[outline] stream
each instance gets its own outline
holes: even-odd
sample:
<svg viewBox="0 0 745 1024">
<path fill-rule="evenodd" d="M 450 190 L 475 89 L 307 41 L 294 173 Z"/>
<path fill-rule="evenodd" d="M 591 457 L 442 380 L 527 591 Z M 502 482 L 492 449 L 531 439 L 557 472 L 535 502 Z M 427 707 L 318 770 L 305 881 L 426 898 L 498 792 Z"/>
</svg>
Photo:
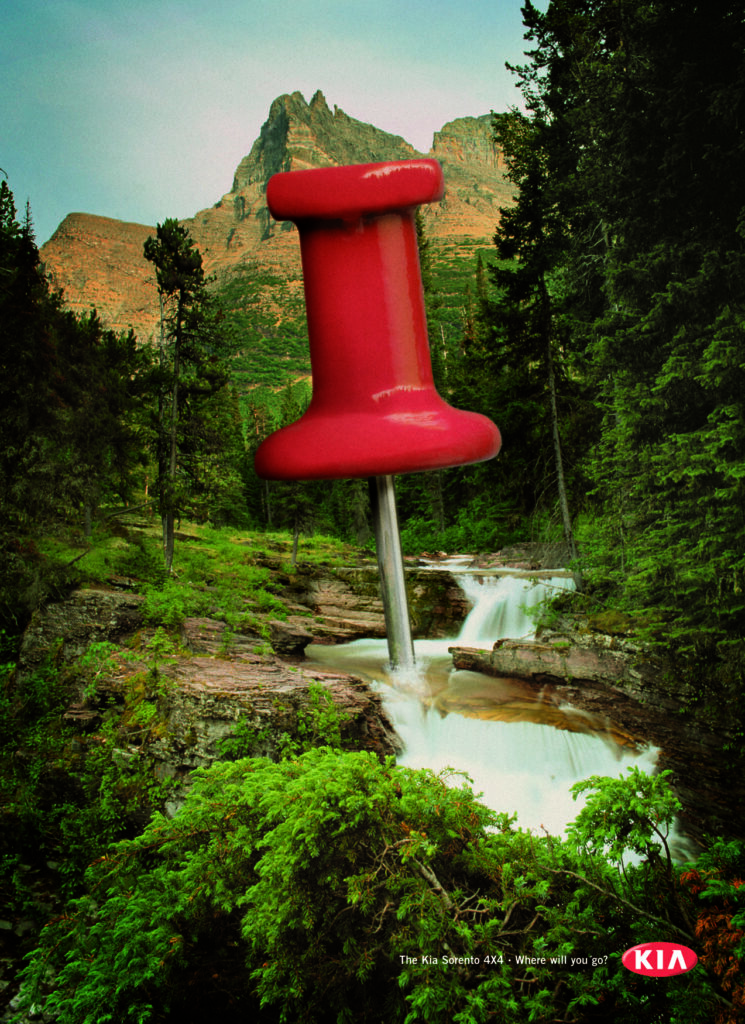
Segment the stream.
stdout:
<svg viewBox="0 0 745 1024">
<path fill-rule="evenodd" d="M 382 695 L 388 713 L 405 747 L 398 764 L 437 772 L 448 767 L 467 774 L 485 803 L 495 810 L 518 814 L 518 826 L 559 835 L 582 807 L 582 798 L 572 799 L 571 785 L 592 775 L 623 775 L 628 764 L 639 764 L 645 771 L 654 772 L 658 749 L 639 742 L 609 722 L 559 701 L 549 685 L 541 687 L 516 679 L 496 679 L 473 672 L 453 670 L 449 646 L 490 647 L 499 639 L 533 639 L 536 623 L 530 612 L 559 590 L 574 586 L 568 573 L 542 574 L 469 570 L 459 561 L 441 565 L 452 571 L 472 606 L 457 638 L 415 641 L 416 669 L 412 672 L 389 672 L 386 640 L 364 639 L 336 646 L 310 645 L 305 656 L 321 665 L 366 678 Z"/>
</svg>

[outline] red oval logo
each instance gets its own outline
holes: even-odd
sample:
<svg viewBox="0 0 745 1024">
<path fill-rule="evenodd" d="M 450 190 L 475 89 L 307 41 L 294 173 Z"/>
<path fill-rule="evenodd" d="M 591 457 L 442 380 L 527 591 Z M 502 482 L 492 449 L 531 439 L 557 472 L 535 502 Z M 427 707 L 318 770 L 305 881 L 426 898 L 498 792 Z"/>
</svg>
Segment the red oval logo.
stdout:
<svg viewBox="0 0 745 1024">
<path fill-rule="evenodd" d="M 671 942 L 648 942 L 629 948 L 622 956 L 622 965 L 634 973 L 652 977 L 670 977 L 690 971 L 697 963 L 698 958 L 695 952 L 687 946 Z"/>
</svg>

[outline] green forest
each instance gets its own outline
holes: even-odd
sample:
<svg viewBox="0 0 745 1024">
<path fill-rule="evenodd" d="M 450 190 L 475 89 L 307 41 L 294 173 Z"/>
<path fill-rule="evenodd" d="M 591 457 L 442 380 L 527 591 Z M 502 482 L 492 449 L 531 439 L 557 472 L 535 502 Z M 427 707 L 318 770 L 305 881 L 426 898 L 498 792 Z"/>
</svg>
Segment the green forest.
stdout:
<svg viewBox="0 0 745 1024">
<path fill-rule="evenodd" d="M 676 864 L 667 844 L 679 805 L 666 775 L 587 780 L 589 799 L 563 840 L 523 832 L 515 820 L 481 805 L 469 788 L 345 745 L 335 709 L 319 694 L 310 717 L 270 760 L 238 731 L 219 762 L 198 772 L 181 811 L 170 820 L 158 812 L 166 793 L 145 756 L 123 764 L 113 754 L 121 739 L 156 729 L 163 664 L 178 653 L 178 627 L 186 615 L 212 615 L 233 631 L 256 630 L 258 652 L 272 653 L 265 618 L 287 615 L 271 566 L 292 574 L 300 560 L 338 564 L 373 550 L 366 481 L 267 483 L 253 472 L 253 452 L 268 434 L 302 414 L 311 396 L 301 310 L 288 310 L 284 339 L 251 308 L 252 290 L 273 285 L 247 276 L 217 289 L 185 227 L 167 216 L 145 246 L 161 299 L 161 335 L 153 347 L 108 330 L 95 310 L 75 316 L 45 278 L 29 208 L 19 213 L 10 182 L 0 181 L 0 901 L 0 927 L 22 915 L 34 926 L 3 963 L 26 953 L 22 997 L 2 1020 L 89 1024 L 166 1021 L 373 1022 L 735 1022 L 745 1014 L 745 835 L 740 817 L 745 720 L 745 12 L 736 0 L 526 0 L 526 63 L 512 69 L 524 102 L 492 120 L 515 192 L 488 247 L 468 256 L 419 236 L 433 368 L 439 392 L 453 405 L 487 414 L 503 433 L 496 460 L 397 480 L 404 552 L 493 552 L 513 544 L 550 545 L 574 573 L 577 591 L 562 598 L 562 615 L 603 617 L 662 655 L 683 694 L 681 711 L 709 729 L 727 721 L 720 786 L 731 791 L 733 812 L 693 864 Z M 21 642 L 35 611 L 81 587 L 114 579 L 139 588 L 151 629 L 140 651 L 139 690 L 102 706 L 99 730 L 82 744 L 63 714 L 75 689 L 95 700 L 100 679 L 134 652 L 92 644 L 72 666 L 49 654 L 31 674 L 15 671 Z M 700 956 L 693 972 L 663 981 L 632 975 L 620 966 L 620 952 L 637 943 L 663 939 L 685 943 Z M 583 969 L 551 966 L 550 957 L 584 956 Z"/>
</svg>

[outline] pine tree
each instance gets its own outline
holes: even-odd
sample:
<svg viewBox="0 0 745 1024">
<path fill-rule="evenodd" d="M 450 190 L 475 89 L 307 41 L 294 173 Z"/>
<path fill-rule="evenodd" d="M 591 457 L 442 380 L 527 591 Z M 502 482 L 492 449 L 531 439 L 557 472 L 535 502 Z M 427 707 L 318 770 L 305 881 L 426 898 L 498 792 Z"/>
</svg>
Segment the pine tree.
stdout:
<svg viewBox="0 0 745 1024">
<path fill-rule="evenodd" d="M 113 498 L 126 501 L 132 497 L 134 484 L 133 471 L 145 462 L 145 452 L 140 422 L 144 371 L 147 363 L 146 354 L 137 348 L 133 332 L 119 336 L 104 327 L 96 312 L 77 317 L 68 311 L 61 312 L 58 323 L 58 349 L 61 371 L 56 387 L 60 436 L 58 459 L 64 464 L 65 490 L 73 510 L 82 510 L 85 536 L 90 537 L 94 515 L 100 504 Z"/>
<path fill-rule="evenodd" d="M 0 620 L 14 633 L 51 588 L 56 575 L 64 576 L 64 567 L 42 557 L 36 543 L 48 527 L 75 522 L 82 511 L 89 535 L 94 512 L 101 501 L 129 495 L 131 473 L 144 451 L 135 417 L 142 359 L 132 334 L 120 337 L 104 329 L 95 312 L 79 317 L 63 308 L 61 296 L 51 292 L 41 264 L 28 208 L 22 225 L 18 221 L 12 194 L 5 181 L 0 184 L 0 493 L 2 497 L 2 520 L 0 524 Z"/>
<path fill-rule="evenodd" d="M 12 520 L 16 526 L 52 511 L 58 491 L 55 454 L 55 437 L 57 426 L 56 403 L 53 397 L 54 386 L 59 374 L 56 327 L 60 305 L 49 293 L 29 221 L 23 226 L 18 222 L 13 194 L 4 180 L 0 185 L 0 437 L 0 484 L 6 522 Z"/>
<path fill-rule="evenodd" d="M 572 344 L 561 310 L 561 269 L 567 259 L 571 210 L 562 194 L 562 179 L 557 166 L 557 155 L 564 159 L 551 116 L 544 104 L 534 97 L 529 115 L 515 111 L 494 117 L 495 139 L 505 155 L 509 178 L 517 187 L 516 205 L 503 209 L 495 238 L 499 261 L 492 274 L 503 295 L 492 311 L 496 353 L 509 401 L 505 430 L 506 449 L 514 437 L 524 456 L 532 458 L 535 494 L 532 511 L 546 500 L 538 495 L 552 493 L 559 509 L 567 555 L 573 563 L 577 560 L 566 453 L 587 443 L 592 436 L 585 422 L 584 437 L 579 437 L 576 425 L 582 390 L 571 366 Z M 525 77 L 523 84 L 528 97 L 530 93 Z"/>
<path fill-rule="evenodd" d="M 145 240 L 144 257 L 154 264 L 161 303 L 161 330 L 155 379 L 158 404 L 156 426 L 157 480 L 158 499 L 163 532 L 164 567 L 168 573 L 172 569 L 176 519 L 188 505 L 188 493 L 191 486 L 203 487 L 206 483 L 200 459 L 210 448 L 215 452 L 215 408 L 210 409 L 210 401 L 226 387 L 229 379 L 226 365 L 229 343 L 219 311 L 207 291 L 201 255 L 186 229 L 174 219 L 168 219 L 158 225 L 156 235 Z"/>
<path fill-rule="evenodd" d="M 529 66 L 517 69 L 528 109 L 527 121 L 537 130 L 545 159 L 535 176 L 533 225 L 558 214 L 562 252 L 550 253 L 545 265 L 556 268 L 563 291 L 562 317 L 574 349 L 595 381 L 604 418 L 601 441 L 588 465 L 604 510 L 603 524 L 588 541 L 604 575 L 620 583 L 622 600 L 634 607 L 656 608 L 674 632 L 705 637 L 741 636 L 744 628 L 745 522 L 743 515 L 745 442 L 742 278 L 745 243 L 741 181 L 745 172 L 745 21 L 741 7 L 726 0 L 709 3 L 653 0 L 553 0 L 543 13 L 528 0 L 523 14 L 533 48 Z M 522 194 L 507 229 L 515 226 L 532 193 Z M 516 246 L 513 253 L 524 273 L 527 253 Z M 515 114 L 503 126 L 525 123 Z"/>
</svg>

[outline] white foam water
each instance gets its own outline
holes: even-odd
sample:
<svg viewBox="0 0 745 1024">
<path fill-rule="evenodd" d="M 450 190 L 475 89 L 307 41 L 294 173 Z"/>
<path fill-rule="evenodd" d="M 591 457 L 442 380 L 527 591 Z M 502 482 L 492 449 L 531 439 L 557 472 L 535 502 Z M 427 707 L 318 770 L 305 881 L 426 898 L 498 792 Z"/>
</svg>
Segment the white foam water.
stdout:
<svg viewBox="0 0 745 1024">
<path fill-rule="evenodd" d="M 499 639 L 530 639 L 535 635 L 535 615 L 542 604 L 562 590 L 573 589 L 573 580 L 568 576 L 528 577 L 513 575 L 487 575 L 481 576 L 468 573 L 458 573 L 457 577 L 464 594 L 472 602 L 472 608 L 465 621 L 457 638 L 457 644 L 467 646 L 491 646 Z"/>
<path fill-rule="evenodd" d="M 520 827 L 560 834 L 585 803 L 582 795 L 575 802 L 571 793 L 571 785 L 592 775 L 618 776 L 629 763 L 640 763 L 645 770 L 652 771 L 657 757 L 655 748 L 646 748 L 640 754 L 597 732 L 570 731 L 547 724 L 523 721 L 497 721 L 468 717 L 455 713 L 444 716 L 434 707 L 427 707 L 409 695 L 381 686 L 387 710 L 405 748 L 397 762 L 403 766 L 429 769 L 436 772 L 449 768 L 468 774 L 475 793 L 481 793 L 483 801 L 494 810 L 517 814 Z"/>
<path fill-rule="evenodd" d="M 571 577 L 559 574 L 551 577 L 477 574 L 450 567 L 473 606 L 456 639 L 415 641 L 416 668 L 400 674 L 388 672 L 386 640 L 362 640 L 333 647 L 313 645 L 307 650 L 308 657 L 347 672 L 365 675 L 383 696 L 385 706 L 405 747 L 398 764 L 438 772 L 448 768 L 468 774 L 474 789 L 492 809 L 517 815 L 520 827 L 560 834 L 582 807 L 583 796 L 575 802 L 570 791 L 573 784 L 592 775 L 622 775 L 626 765 L 635 763 L 652 773 L 657 757 L 657 749 L 622 746 L 601 729 L 582 731 L 578 722 L 568 722 L 566 716 L 582 717 L 583 712 L 564 707 L 558 714 L 565 716 L 565 729 L 541 722 L 541 705 L 536 699 L 531 721 L 477 717 L 479 711 L 443 713 L 434 702 L 456 677 L 448 651 L 453 645 L 490 647 L 499 639 L 528 639 L 534 637 L 535 621 L 530 612 L 559 590 L 573 587 Z M 557 721 L 557 705 L 551 705 L 552 715 L 545 718 Z M 483 677 L 485 690 L 496 682 Z"/>
</svg>

